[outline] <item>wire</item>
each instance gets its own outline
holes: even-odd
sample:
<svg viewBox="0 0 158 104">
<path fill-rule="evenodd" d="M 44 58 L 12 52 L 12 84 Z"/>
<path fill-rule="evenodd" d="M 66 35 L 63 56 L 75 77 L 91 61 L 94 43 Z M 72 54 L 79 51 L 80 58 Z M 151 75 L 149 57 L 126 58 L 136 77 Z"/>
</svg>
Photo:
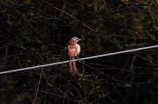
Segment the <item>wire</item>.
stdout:
<svg viewBox="0 0 158 104">
<path fill-rule="evenodd" d="M 116 52 L 105 54 L 93 56 L 82 58 L 73 60 L 69 61 L 71 60 L 59 62 L 53 63 L 42 65 L 30 67 L 18 69 L 6 71 L 0 72 L 0 74 L 4 74 L 11 73 L 15 72 L 28 70 L 40 68 L 45 67 L 57 65 L 66 63 L 75 61 L 79 61 L 88 59 L 92 59 L 102 57 L 115 55 L 125 53 L 133 52 L 143 50 L 154 48 L 158 48 L 158 45 L 153 45 L 155 46 L 151 46 L 140 48 L 128 50 Z"/>
</svg>

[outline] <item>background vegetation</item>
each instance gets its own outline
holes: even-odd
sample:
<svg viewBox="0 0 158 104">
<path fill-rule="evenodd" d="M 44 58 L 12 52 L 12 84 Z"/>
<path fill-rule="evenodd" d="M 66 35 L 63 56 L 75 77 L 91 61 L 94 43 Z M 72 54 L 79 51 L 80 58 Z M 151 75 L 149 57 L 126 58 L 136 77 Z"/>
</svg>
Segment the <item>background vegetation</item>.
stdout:
<svg viewBox="0 0 158 104">
<path fill-rule="evenodd" d="M 156 0 L 103 0 L 0 0 L 0 71 L 4 71 L 22 68 L 32 66 L 63 61 L 68 59 L 67 54 L 64 50 L 64 48 L 71 37 L 76 36 L 82 39 L 79 43 L 82 49 L 79 57 L 84 57 L 137 48 L 154 45 L 158 43 L 157 37 L 158 25 L 158 9 Z M 34 70 L 24 71 L 13 73 L 0 75 L 0 100 L 1 104 L 55 104 L 59 103 L 68 104 L 154 104 L 158 103 L 158 86 L 157 82 L 158 78 L 158 53 L 156 48 L 148 50 L 105 57 L 77 62 L 78 72 L 76 76 L 71 76 L 68 70 L 68 64 L 57 65 Z"/>
</svg>

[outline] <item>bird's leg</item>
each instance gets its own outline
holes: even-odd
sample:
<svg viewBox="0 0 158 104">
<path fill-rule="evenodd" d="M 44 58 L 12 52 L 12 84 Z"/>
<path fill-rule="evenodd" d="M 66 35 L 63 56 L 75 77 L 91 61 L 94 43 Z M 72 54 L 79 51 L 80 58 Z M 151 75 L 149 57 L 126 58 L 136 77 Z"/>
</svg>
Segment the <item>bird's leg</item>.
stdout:
<svg viewBox="0 0 158 104">
<path fill-rule="evenodd" d="M 71 62 L 71 58 L 70 57 L 69 62 Z"/>
</svg>

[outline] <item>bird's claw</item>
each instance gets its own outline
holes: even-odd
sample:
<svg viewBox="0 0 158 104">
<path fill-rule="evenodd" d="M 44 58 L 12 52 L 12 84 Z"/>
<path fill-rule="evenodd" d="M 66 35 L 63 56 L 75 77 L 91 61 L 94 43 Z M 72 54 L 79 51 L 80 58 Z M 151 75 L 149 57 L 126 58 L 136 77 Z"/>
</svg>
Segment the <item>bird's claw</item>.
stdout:
<svg viewBox="0 0 158 104">
<path fill-rule="evenodd" d="M 79 63 L 80 61 L 80 60 L 78 56 L 77 56 Z"/>
</svg>

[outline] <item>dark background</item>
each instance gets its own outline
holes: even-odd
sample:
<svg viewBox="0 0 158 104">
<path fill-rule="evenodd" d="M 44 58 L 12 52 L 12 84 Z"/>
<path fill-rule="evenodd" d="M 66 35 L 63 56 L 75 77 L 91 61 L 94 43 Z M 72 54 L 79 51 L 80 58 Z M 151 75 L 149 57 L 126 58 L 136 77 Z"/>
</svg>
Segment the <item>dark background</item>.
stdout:
<svg viewBox="0 0 158 104">
<path fill-rule="evenodd" d="M 79 56 L 80 58 L 114 52 L 126 50 L 155 45 L 157 44 L 158 18 L 158 2 L 149 0 L 102 0 L 24 0 L 0 0 L 0 71 L 4 71 L 57 62 L 64 61 L 69 59 L 64 49 L 70 38 L 76 36 L 82 39 L 79 43 L 82 50 Z M 158 54 L 157 49 L 150 49 L 137 52 L 127 53 L 105 57 L 98 58 L 76 62 L 78 73 L 72 77 L 68 70 L 69 68 L 68 64 L 55 65 L 43 68 L 0 75 L 0 104 L 70 104 L 154 104 L 158 103 L 158 83 L 157 85 L 158 77 Z"/>
</svg>

